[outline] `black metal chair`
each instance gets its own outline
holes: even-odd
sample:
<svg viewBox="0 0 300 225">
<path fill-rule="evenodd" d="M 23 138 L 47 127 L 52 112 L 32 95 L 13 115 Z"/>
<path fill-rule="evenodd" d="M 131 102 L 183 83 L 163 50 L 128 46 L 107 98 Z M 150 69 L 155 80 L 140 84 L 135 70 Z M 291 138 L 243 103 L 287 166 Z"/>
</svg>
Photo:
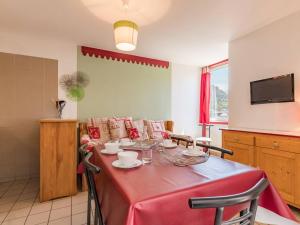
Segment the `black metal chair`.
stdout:
<svg viewBox="0 0 300 225">
<path fill-rule="evenodd" d="M 82 145 L 79 149 L 79 151 L 81 155 L 83 163 L 85 167 L 85 174 L 87 179 L 88 191 L 88 200 L 87 221 L 87 225 L 91 225 L 91 212 L 92 208 L 91 204 L 93 199 L 95 203 L 94 224 L 95 225 L 104 225 L 103 218 L 101 211 L 101 207 L 96 189 L 94 177 L 94 174 L 96 174 L 100 173 L 101 169 L 89 161 L 93 154 L 92 152 L 88 152 L 86 151 L 87 145 Z"/>
<path fill-rule="evenodd" d="M 207 150 L 209 151 L 209 149 L 211 149 L 217 151 L 221 153 L 221 158 L 225 158 L 224 157 L 225 154 L 232 155 L 234 154 L 233 151 L 226 149 L 210 145 L 208 145 L 197 142 L 196 145 L 197 146 L 202 147 Z"/>
<path fill-rule="evenodd" d="M 231 225 L 239 223 L 243 225 L 254 225 L 258 202 L 259 195 L 266 189 L 269 184 L 268 179 L 262 178 L 257 184 L 247 191 L 242 193 L 233 195 L 212 197 L 194 198 L 189 199 L 188 203 L 191 209 L 211 208 L 216 208 L 216 212 L 215 216 L 214 225 Z M 223 221 L 223 217 L 224 207 L 229 206 L 237 205 L 248 202 L 250 203 L 250 207 L 241 211 L 239 217 L 227 221 Z"/>
<path fill-rule="evenodd" d="M 171 136 L 171 139 L 177 143 L 177 145 L 180 145 L 180 143 L 185 145 L 186 148 L 188 148 L 188 147 L 193 145 L 193 140 L 191 140 L 188 138 L 177 136 Z"/>
</svg>

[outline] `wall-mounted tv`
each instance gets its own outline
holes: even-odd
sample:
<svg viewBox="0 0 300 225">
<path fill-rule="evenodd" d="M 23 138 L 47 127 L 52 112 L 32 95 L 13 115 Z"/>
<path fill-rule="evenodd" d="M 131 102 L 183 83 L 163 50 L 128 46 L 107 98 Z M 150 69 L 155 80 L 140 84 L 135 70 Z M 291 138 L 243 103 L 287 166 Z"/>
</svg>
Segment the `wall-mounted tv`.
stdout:
<svg viewBox="0 0 300 225">
<path fill-rule="evenodd" d="M 294 96 L 294 74 L 286 74 L 288 75 L 279 76 L 261 80 L 254 81 L 250 82 L 251 100 L 251 104 L 275 103 L 282 102 L 293 102 L 295 101 Z"/>
</svg>

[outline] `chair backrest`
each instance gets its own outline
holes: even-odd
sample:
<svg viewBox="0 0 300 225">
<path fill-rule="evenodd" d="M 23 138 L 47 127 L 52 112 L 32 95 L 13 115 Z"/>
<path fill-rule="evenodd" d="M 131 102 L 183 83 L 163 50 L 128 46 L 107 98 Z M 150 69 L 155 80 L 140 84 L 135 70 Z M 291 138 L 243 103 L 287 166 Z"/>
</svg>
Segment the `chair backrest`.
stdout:
<svg viewBox="0 0 300 225">
<path fill-rule="evenodd" d="M 100 173 L 101 171 L 101 169 L 97 166 L 91 163 L 90 160 L 93 154 L 92 152 L 85 152 L 86 146 L 81 146 L 79 149 L 79 150 L 83 157 L 84 155 L 83 162 L 83 163 L 85 167 L 85 173 L 87 180 L 88 186 L 88 190 L 93 198 L 95 202 L 95 225 L 104 225 L 103 219 L 101 211 L 101 207 L 96 188 L 96 184 L 94 179 L 94 175 Z"/>
<path fill-rule="evenodd" d="M 244 225 L 254 225 L 258 202 L 259 195 L 266 189 L 269 184 L 268 180 L 266 178 L 262 178 L 257 184 L 247 191 L 243 192 L 243 193 L 225 196 L 210 197 L 198 198 L 193 198 L 189 199 L 189 204 L 190 208 L 194 209 L 205 208 L 216 208 L 215 225 L 231 225 L 240 223 Z M 238 205 L 246 202 L 250 202 L 250 207 L 241 211 L 240 217 L 235 218 L 231 220 L 223 222 L 223 217 L 224 207 L 229 206 Z"/>
<path fill-rule="evenodd" d="M 210 145 L 208 145 L 201 143 L 197 142 L 199 143 L 196 143 L 196 146 L 203 147 L 205 149 L 211 149 L 217 151 L 221 153 L 221 158 L 225 158 L 224 157 L 225 154 L 232 155 L 234 154 L 233 151 L 226 149 Z"/>
</svg>

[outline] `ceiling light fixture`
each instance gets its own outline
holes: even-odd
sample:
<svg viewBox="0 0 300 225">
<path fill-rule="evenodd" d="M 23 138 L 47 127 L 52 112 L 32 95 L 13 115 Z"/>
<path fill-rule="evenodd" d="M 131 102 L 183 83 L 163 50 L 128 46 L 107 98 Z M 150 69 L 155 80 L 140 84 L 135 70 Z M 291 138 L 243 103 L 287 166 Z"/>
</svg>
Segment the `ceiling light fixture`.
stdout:
<svg viewBox="0 0 300 225">
<path fill-rule="evenodd" d="M 131 21 L 127 20 L 122 20 L 115 22 L 113 26 L 114 30 L 115 44 L 117 49 L 124 51 L 132 51 L 136 49 L 138 33 L 138 28 L 137 24 Z M 124 9 L 128 11 L 129 5 L 129 0 L 122 0 Z"/>
<path fill-rule="evenodd" d="M 126 20 L 121 20 L 114 23 L 114 32 L 116 48 L 123 51 L 132 51 L 136 49 L 138 33 L 138 26 L 134 22 Z"/>
</svg>

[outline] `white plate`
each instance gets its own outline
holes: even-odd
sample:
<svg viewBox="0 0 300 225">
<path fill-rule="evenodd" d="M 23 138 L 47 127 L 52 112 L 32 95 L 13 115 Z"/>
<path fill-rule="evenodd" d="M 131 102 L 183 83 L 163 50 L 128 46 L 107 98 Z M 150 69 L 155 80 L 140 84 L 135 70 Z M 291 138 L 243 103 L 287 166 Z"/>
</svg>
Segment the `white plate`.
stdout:
<svg viewBox="0 0 300 225">
<path fill-rule="evenodd" d="M 112 166 L 113 166 L 118 168 L 127 169 L 138 167 L 142 165 L 142 161 L 140 160 L 136 160 L 135 163 L 134 163 L 130 165 L 125 165 L 119 162 L 121 161 L 118 160 L 116 160 L 112 162 Z"/>
<path fill-rule="evenodd" d="M 184 150 L 182 153 L 183 155 L 188 156 L 198 157 L 199 156 L 205 156 L 206 154 L 205 152 L 197 150 Z"/>
<path fill-rule="evenodd" d="M 136 142 L 127 142 L 125 143 L 120 143 L 121 146 L 124 147 L 132 146 L 136 144 Z"/>
<path fill-rule="evenodd" d="M 114 151 L 109 150 L 111 151 L 106 150 L 108 149 L 104 149 L 100 151 L 101 153 L 111 155 L 117 154 L 119 152 L 124 151 L 122 149 L 118 149 Z"/>
<path fill-rule="evenodd" d="M 159 145 L 165 148 L 176 148 L 177 146 L 177 144 L 175 143 L 173 143 L 169 145 L 165 145 L 162 143 Z"/>
</svg>

